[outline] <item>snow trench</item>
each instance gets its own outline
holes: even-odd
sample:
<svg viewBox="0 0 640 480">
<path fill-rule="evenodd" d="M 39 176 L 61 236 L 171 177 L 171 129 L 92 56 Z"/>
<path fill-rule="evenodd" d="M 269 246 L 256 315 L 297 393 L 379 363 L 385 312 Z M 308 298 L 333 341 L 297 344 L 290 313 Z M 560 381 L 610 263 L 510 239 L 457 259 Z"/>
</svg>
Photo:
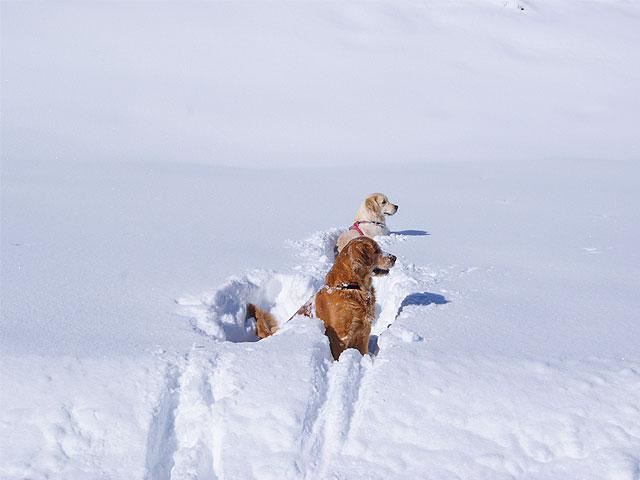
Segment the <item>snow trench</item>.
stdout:
<svg viewBox="0 0 640 480">
<path fill-rule="evenodd" d="M 304 241 L 290 241 L 289 245 L 295 250 L 302 262 L 287 272 L 266 271 L 257 269 L 243 275 L 231 278 L 214 292 L 197 296 L 189 295 L 175 300 L 180 307 L 180 314 L 187 317 L 196 331 L 216 341 L 245 342 L 257 341 L 253 319 L 247 317 L 247 304 L 252 303 L 271 313 L 281 324 L 290 318 L 323 284 L 324 277 L 333 263 L 335 242 L 341 231 L 334 229 L 317 232 Z M 375 278 L 374 283 L 376 290 L 376 318 L 372 326 L 372 352 L 375 353 L 377 336 L 391 325 L 406 305 L 444 304 L 448 302 L 442 295 L 425 292 L 426 287 L 433 284 L 434 280 L 425 269 L 405 264 L 400 259 L 387 276 Z M 390 247 L 399 239 L 403 239 L 403 235 L 393 235 L 384 238 L 381 243 L 385 248 Z"/>
</svg>

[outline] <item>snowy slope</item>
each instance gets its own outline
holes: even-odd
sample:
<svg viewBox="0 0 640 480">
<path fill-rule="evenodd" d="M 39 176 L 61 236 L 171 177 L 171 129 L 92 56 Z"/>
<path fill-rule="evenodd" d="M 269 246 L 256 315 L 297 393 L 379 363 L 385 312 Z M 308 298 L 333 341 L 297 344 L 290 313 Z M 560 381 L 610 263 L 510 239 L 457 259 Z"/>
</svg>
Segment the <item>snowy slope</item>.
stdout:
<svg viewBox="0 0 640 480">
<path fill-rule="evenodd" d="M 640 34 L 637 1 L 524 0 L 386 1 L 370 2 L 156 2 L 152 8 L 146 2 L 2 2 L 2 87 L 4 155 L 17 159 L 72 159 L 78 161 L 164 161 L 232 165 L 330 165 L 448 160 L 507 160 L 572 157 L 637 159 L 640 149 L 637 117 L 640 106 Z"/>
<path fill-rule="evenodd" d="M 638 474 L 640 441 L 640 361 L 611 356 L 573 359 L 453 352 L 440 349 L 429 337 L 447 317 L 441 314 L 451 308 L 442 295 L 422 291 L 438 289 L 439 274 L 429 268 L 412 266 L 401 261 L 387 278 L 377 284 L 380 313 L 373 329 L 371 358 L 349 349 L 334 363 L 320 323 L 300 316 L 288 323 L 274 336 L 256 343 L 250 331 L 240 336 L 245 323 L 244 302 L 255 301 L 277 313 L 300 303 L 326 267 L 335 232 L 327 232 L 297 243 L 306 260 L 287 274 L 255 271 L 245 277 L 235 278 L 197 304 L 194 299 L 180 299 L 203 334 L 233 341 L 196 344 L 185 356 L 158 351 L 139 358 L 82 359 L 23 356 L 6 358 L 2 383 L 12 393 L 3 400 L 3 475 L 9 478 L 173 478 L 410 478 L 533 478 L 636 479 Z M 389 248 L 408 238 L 396 235 L 382 240 Z"/>
<path fill-rule="evenodd" d="M 640 480 L 640 255 L 640 163 L 640 9 L 633 1 L 460 1 L 452 2 L 59 2 L 2 2 L 1 7 L 1 170 L 0 479 L 342 479 L 359 478 Z M 258 343 L 244 315 L 248 300 L 286 320 L 320 285 L 331 263 L 335 238 L 349 223 L 364 194 L 384 191 L 401 209 L 389 222 L 393 234 L 378 241 L 399 260 L 389 277 L 376 279 L 377 310 L 368 357 L 349 350 L 333 363 L 320 323 L 297 317 L 274 336 Z"/>
<path fill-rule="evenodd" d="M 26 357 L 4 363 L 10 371 L 34 369 L 30 383 L 3 375 L 2 383 L 23 396 L 20 412 L 3 404 L 2 478 L 175 478 L 408 478 L 529 478 L 636 479 L 638 473 L 640 364 L 628 361 L 536 361 L 484 356 L 457 357 L 441 351 L 425 355 L 423 345 L 394 337 L 373 361 L 349 350 L 336 362 L 330 362 L 325 338 L 316 326 L 301 322 L 269 341 L 255 344 L 220 344 L 213 350 L 194 350 L 178 369 L 172 364 L 163 369 L 144 370 L 146 362 L 113 360 L 100 362 L 58 360 L 57 365 Z M 273 350 L 286 350 L 286 355 L 273 354 Z M 51 385 L 64 384 L 64 391 Z"/>
</svg>

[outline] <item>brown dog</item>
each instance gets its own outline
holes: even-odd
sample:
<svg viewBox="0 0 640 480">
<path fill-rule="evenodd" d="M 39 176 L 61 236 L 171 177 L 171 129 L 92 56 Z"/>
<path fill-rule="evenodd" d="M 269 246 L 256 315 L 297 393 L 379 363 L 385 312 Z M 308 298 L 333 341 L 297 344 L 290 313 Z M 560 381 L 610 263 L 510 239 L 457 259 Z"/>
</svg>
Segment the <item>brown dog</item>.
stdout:
<svg viewBox="0 0 640 480">
<path fill-rule="evenodd" d="M 386 274 L 395 263 L 396 257 L 382 251 L 375 241 L 363 236 L 351 240 L 338 255 L 333 266 L 325 277 L 325 283 L 312 299 L 300 308 L 296 314 L 319 318 L 324 322 L 332 354 L 336 360 L 346 348 L 357 348 L 363 355 L 368 353 L 368 342 L 372 323 L 375 313 L 375 293 L 372 284 L 372 276 Z M 247 310 L 247 315 L 256 319 L 256 333 L 261 339 L 275 333 L 278 324 L 271 314 L 263 311 L 249 303 Z"/>
</svg>

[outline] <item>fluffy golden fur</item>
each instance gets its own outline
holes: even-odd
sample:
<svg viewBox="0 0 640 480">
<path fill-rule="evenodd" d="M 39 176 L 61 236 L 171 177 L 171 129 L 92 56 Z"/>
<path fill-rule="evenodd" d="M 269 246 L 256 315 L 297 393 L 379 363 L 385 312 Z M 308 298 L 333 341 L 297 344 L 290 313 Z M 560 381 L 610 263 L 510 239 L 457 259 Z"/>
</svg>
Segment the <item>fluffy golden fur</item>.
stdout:
<svg viewBox="0 0 640 480">
<path fill-rule="evenodd" d="M 315 316 L 323 321 L 333 357 L 337 359 L 346 348 L 357 348 L 363 355 L 368 353 L 368 344 L 371 326 L 375 313 L 375 293 L 372 283 L 372 275 L 386 274 L 395 263 L 396 257 L 382 251 L 375 241 L 367 237 L 361 236 L 350 241 L 337 257 L 335 263 L 325 278 L 325 283 L 312 299 L 300 308 L 295 315 Z M 277 328 L 277 321 L 269 314 L 252 305 L 248 305 L 248 315 L 256 319 L 256 333 L 261 339 L 273 334 Z"/>
<path fill-rule="evenodd" d="M 391 203 L 388 199 L 386 195 L 379 193 L 374 193 L 366 197 L 358 209 L 354 219 L 354 223 L 358 223 L 358 227 L 365 236 L 372 238 L 378 235 L 385 235 L 389 234 L 389 230 L 386 225 L 385 217 L 396 214 L 398 206 Z M 337 241 L 337 252 L 339 252 L 354 238 L 361 236 L 357 230 L 353 229 L 349 229 L 341 234 Z"/>
<path fill-rule="evenodd" d="M 258 308 L 252 304 L 247 304 L 247 318 L 255 318 L 256 334 L 259 338 L 265 338 L 276 332 L 278 325 L 274 317 L 270 314 Z"/>
</svg>

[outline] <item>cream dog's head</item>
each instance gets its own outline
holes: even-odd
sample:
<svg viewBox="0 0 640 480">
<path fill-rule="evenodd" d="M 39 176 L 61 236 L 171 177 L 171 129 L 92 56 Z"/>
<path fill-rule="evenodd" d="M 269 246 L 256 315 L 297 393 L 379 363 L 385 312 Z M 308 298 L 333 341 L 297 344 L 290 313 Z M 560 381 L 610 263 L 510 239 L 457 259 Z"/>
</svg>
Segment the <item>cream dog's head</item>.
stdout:
<svg viewBox="0 0 640 480">
<path fill-rule="evenodd" d="M 386 195 L 379 193 L 373 193 L 365 198 L 365 199 L 359 208 L 356 216 L 356 220 L 360 220 L 384 222 L 384 215 L 394 215 L 398 209 L 398 205 L 395 205 L 389 201 Z"/>
</svg>

